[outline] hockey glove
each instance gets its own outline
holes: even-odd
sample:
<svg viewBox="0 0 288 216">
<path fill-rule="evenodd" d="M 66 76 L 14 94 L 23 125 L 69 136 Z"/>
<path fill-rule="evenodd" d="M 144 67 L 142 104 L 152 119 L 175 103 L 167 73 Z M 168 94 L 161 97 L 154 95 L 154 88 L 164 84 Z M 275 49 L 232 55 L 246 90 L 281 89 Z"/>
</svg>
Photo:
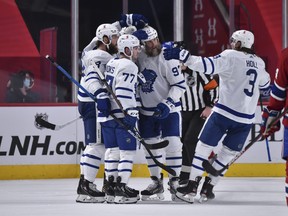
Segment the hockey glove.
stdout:
<svg viewBox="0 0 288 216">
<path fill-rule="evenodd" d="M 181 48 L 177 47 L 173 48 L 168 48 L 164 49 L 163 54 L 165 59 L 167 60 L 176 59 L 182 61 L 184 63 L 186 62 L 190 55 L 189 51 L 188 51 L 184 49 L 181 50 Z"/>
<path fill-rule="evenodd" d="M 122 28 L 125 27 L 131 26 L 132 25 L 136 27 L 137 29 L 141 29 L 145 27 L 145 25 L 148 25 L 148 21 L 146 17 L 145 17 L 141 14 L 122 14 L 119 22 Z"/>
<path fill-rule="evenodd" d="M 131 34 L 138 38 L 138 40 L 141 40 L 139 41 L 143 40 L 147 40 L 148 38 L 148 33 L 147 35 L 146 31 L 139 29 L 141 30 L 138 30 L 132 33 L 134 34 Z"/>
<path fill-rule="evenodd" d="M 102 116 L 108 117 L 110 113 L 111 109 L 111 105 L 109 97 L 107 93 L 105 92 L 101 92 L 101 93 L 97 95 L 97 107 L 98 111 L 99 111 L 104 115 Z"/>
<path fill-rule="evenodd" d="M 142 72 L 138 73 L 138 81 L 140 85 L 146 83 L 148 81 L 150 81 L 155 80 L 155 79 L 157 76 L 155 72 L 151 70 L 147 70 L 146 67 Z"/>
<path fill-rule="evenodd" d="M 123 122 L 128 129 L 133 131 L 134 127 L 135 128 L 137 120 L 138 120 L 139 114 L 138 110 L 134 109 L 131 109 L 127 110 L 127 115 L 124 117 Z"/>
<path fill-rule="evenodd" d="M 167 99 L 162 101 L 162 102 L 158 104 L 154 112 L 153 117 L 155 117 L 157 119 L 163 119 L 167 118 L 170 112 L 175 106 L 174 101 L 173 102 L 172 98 L 168 97 Z"/>
<path fill-rule="evenodd" d="M 279 121 L 275 124 L 271 126 L 270 125 L 273 120 L 276 119 L 279 114 L 279 111 L 271 110 L 267 109 L 269 108 L 264 108 L 262 114 L 261 132 L 264 138 L 268 137 L 272 134 L 280 130 L 280 121 Z"/>
</svg>

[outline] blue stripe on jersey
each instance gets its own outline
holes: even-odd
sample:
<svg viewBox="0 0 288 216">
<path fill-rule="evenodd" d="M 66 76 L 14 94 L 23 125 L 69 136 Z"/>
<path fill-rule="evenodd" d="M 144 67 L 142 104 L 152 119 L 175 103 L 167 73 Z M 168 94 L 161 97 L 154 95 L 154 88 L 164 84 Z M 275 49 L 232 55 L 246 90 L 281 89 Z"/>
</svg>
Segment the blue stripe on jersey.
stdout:
<svg viewBox="0 0 288 216">
<path fill-rule="evenodd" d="M 117 98 L 123 98 L 128 99 L 132 99 L 132 97 L 131 96 L 117 95 Z"/>
<path fill-rule="evenodd" d="M 217 103 L 216 102 L 215 106 L 228 112 L 238 117 L 250 119 L 253 119 L 255 115 L 256 114 L 251 114 L 251 115 L 238 112 L 224 105 Z"/>
<path fill-rule="evenodd" d="M 183 89 L 186 89 L 186 86 L 182 86 L 181 84 L 182 84 L 186 81 L 184 80 L 175 84 L 171 85 L 171 87 L 174 86 L 176 86 Z"/>
<path fill-rule="evenodd" d="M 78 95 L 80 95 L 82 97 L 89 97 L 86 93 L 78 91 Z"/>
<path fill-rule="evenodd" d="M 215 70 L 214 66 L 214 62 L 213 64 L 212 58 L 211 60 L 208 56 L 208 60 L 210 61 L 212 68 L 212 72 L 209 74 L 213 74 L 214 72 L 214 68 Z"/>
<path fill-rule="evenodd" d="M 133 92 L 133 90 L 129 88 L 119 87 L 118 86 L 115 90 L 115 91 L 118 90 L 122 90 L 126 91 Z"/>
<path fill-rule="evenodd" d="M 96 74 L 98 76 L 97 72 L 92 71 L 90 72 L 85 76 L 89 76 L 93 74 L 93 75 Z"/>
<path fill-rule="evenodd" d="M 268 85 L 270 83 L 270 81 L 268 81 L 264 85 L 259 85 L 259 87 L 260 89 L 267 88 L 270 86 Z M 268 86 L 267 85 L 268 85 Z"/>
<path fill-rule="evenodd" d="M 95 77 L 91 77 L 87 79 L 84 81 L 86 82 L 90 80 L 99 80 L 99 78 Z"/>
<path fill-rule="evenodd" d="M 87 163 L 81 163 L 79 164 L 83 166 L 87 166 L 97 169 L 99 169 L 99 166 L 97 166 Z"/>
<path fill-rule="evenodd" d="M 286 95 L 286 90 L 284 89 L 279 88 L 279 87 L 275 82 L 274 85 L 272 87 L 272 94 L 276 96 L 276 98 L 282 101 L 285 99 Z"/>
<path fill-rule="evenodd" d="M 141 106 L 141 109 L 145 111 L 155 111 L 155 108 L 157 107 L 145 107 Z M 181 106 L 181 102 L 176 102 L 175 105 L 175 107 L 177 107 Z"/>
<path fill-rule="evenodd" d="M 204 68 L 204 74 L 207 70 L 207 68 L 206 63 L 204 59 L 204 57 L 201 57 Z"/>
<path fill-rule="evenodd" d="M 94 155 L 88 154 L 83 154 L 82 156 L 91 158 L 92 159 L 100 160 L 102 159 Z"/>
</svg>

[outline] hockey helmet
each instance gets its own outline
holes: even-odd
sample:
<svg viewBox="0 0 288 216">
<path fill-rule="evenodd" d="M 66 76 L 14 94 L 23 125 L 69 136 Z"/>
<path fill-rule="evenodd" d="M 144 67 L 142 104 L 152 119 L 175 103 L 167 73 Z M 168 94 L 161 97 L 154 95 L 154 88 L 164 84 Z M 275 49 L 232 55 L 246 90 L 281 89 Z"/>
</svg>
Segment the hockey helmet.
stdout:
<svg viewBox="0 0 288 216">
<path fill-rule="evenodd" d="M 240 30 L 236 31 L 232 34 L 231 39 L 233 41 L 236 43 L 239 41 L 241 42 L 241 48 L 243 47 L 251 49 L 251 48 L 254 43 L 254 34 L 252 32 L 245 30 Z"/>
<path fill-rule="evenodd" d="M 130 49 L 130 50 L 132 53 L 133 47 L 139 47 L 140 45 L 140 43 L 137 37 L 134 36 L 129 34 L 124 34 L 119 37 L 117 42 L 118 50 L 120 53 L 124 53 L 126 56 L 125 49 L 126 47 Z"/>
<path fill-rule="evenodd" d="M 147 39 L 146 39 L 141 40 L 144 42 L 152 40 L 158 37 L 158 34 L 156 30 L 150 26 L 147 26 L 142 29 L 143 30 L 147 33 L 148 37 Z"/>
<path fill-rule="evenodd" d="M 107 44 L 103 42 L 103 38 L 104 36 L 108 37 L 110 42 L 109 43 L 110 45 L 112 38 L 112 36 L 115 35 L 119 35 L 119 31 L 118 30 L 114 25 L 110 24 L 102 24 L 97 28 L 96 33 L 96 35 L 97 39 L 105 44 Z"/>
</svg>

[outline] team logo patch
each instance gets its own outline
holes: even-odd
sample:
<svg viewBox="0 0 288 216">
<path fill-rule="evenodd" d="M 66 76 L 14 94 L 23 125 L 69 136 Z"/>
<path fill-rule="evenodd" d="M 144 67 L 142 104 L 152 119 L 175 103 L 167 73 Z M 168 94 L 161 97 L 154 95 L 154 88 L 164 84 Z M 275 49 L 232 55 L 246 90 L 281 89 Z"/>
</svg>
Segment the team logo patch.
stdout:
<svg viewBox="0 0 288 216">
<path fill-rule="evenodd" d="M 192 87 L 193 86 L 195 85 L 195 77 L 191 76 L 189 76 L 188 78 L 187 76 L 187 81 L 186 81 L 188 86 Z"/>
<path fill-rule="evenodd" d="M 142 92 L 146 93 L 150 93 L 154 91 L 154 90 L 153 86 L 157 76 L 156 72 L 152 70 L 150 70 L 144 69 L 146 70 L 144 74 L 143 72 L 144 78 L 145 76 L 146 82 L 142 84 L 141 83 L 141 88 Z M 147 76 L 146 74 L 147 72 Z"/>
</svg>

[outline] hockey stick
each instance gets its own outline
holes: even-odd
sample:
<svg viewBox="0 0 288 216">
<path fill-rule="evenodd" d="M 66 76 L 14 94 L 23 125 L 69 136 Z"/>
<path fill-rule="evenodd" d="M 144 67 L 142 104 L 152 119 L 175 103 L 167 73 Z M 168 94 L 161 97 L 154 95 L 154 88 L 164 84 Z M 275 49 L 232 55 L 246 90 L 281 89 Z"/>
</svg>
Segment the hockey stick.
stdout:
<svg viewBox="0 0 288 216">
<path fill-rule="evenodd" d="M 44 119 L 43 118 L 42 116 L 37 116 L 35 119 L 36 123 L 40 125 L 41 127 L 57 131 L 69 125 L 82 118 L 82 116 L 77 117 L 77 118 L 62 125 L 56 125 L 51 123 Z"/>
<path fill-rule="evenodd" d="M 268 161 L 271 162 L 271 157 L 269 144 L 268 137 L 265 138 L 266 146 L 267 153 L 268 159 Z M 260 102 L 261 112 L 263 112 L 263 105 L 262 98 L 261 93 L 259 98 Z"/>
<path fill-rule="evenodd" d="M 158 143 L 152 144 L 148 144 L 144 141 L 145 140 L 139 136 L 141 135 L 137 133 L 137 134 L 127 128 L 125 124 L 113 114 L 110 114 L 114 120 L 127 130 L 130 134 L 136 138 L 139 142 L 143 144 L 143 145 L 146 149 L 148 153 L 157 166 L 158 166 L 169 173 L 174 176 L 176 176 L 176 173 L 172 168 L 168 167 L 162 163 L 159 162 L 155 157 L 150 150 L 150 149 L 160 148 L 166 147 L 168 145 L 168 141 L 166 140 L 163 141 Z M 47 59 L 58 69 L 71 81 L 77 86 L 85 92 L 89 97 L 95 101 L 96 101 L 96 98 L 90 93 L 77 81 L 63 68 L 48 55 L 46 55 L 46 59 Z"/>
<path fill-rule="evenodd" d="M 208 160 L 204 160 L 202 164 L 202 165 L 206 172 L 212 174 L 210 175 L 216 176 L 216 177 L 220 175 L 227 169 L 242 155 L 256 142 L 262 137 L 262 134 L 260 132 L 256 137 L 247 144 L 243 150 L 239 152 L 239 153 L 236 157 L 220 170 L 216 170 L 209 162 Z M 274 125 L 288 112 L 288 108 L 285 108 L 284 111 L 279 114 L 277 118 L 274 119 L 268 127 L 269 128 L 270 128 Z"/>
<path fill-rule="evenodd" d="M 147 144 L 141 136 L 136 128 L 132 130 L 128 129 L 126 125 L 122 124 L 124 123 L 112 114 L 110 114 L 113 118 L 116 121 L 124 128 L 134 137 L 141 143 L 145 146 L 150 149 L 157 149 L 166 147 L 169 143 L 169 141 L 168 140 L 164 140 L 160 142 L 153 144 Z M 84 91 L 88 96 L 96 102 L 96 98 L 90 93 L 77 81 L 63 68 L 56 62 L 55 62 L 53 58 L 48 55 L 46 55 L 46 58 L 58 69 L 70 80 L 78 87 Z M 121 109 L 123 112 L 123 108 L 120 102 L 119 100 L 118 103 L 119 107 L 121 105 Z M 102 75 L 102 79 L 104 77 L 100 71 L 97 73 Z M 111 89 L 107 82 L 106 83 L 112 92 L 113 92 Z M 113 93 L 114 94 L 115 98 L 117 96 Z M 98 69 L 97 65 L 96 68 Z M 104 79 L 106 82 L 105 78 Z"/>
</svg>

